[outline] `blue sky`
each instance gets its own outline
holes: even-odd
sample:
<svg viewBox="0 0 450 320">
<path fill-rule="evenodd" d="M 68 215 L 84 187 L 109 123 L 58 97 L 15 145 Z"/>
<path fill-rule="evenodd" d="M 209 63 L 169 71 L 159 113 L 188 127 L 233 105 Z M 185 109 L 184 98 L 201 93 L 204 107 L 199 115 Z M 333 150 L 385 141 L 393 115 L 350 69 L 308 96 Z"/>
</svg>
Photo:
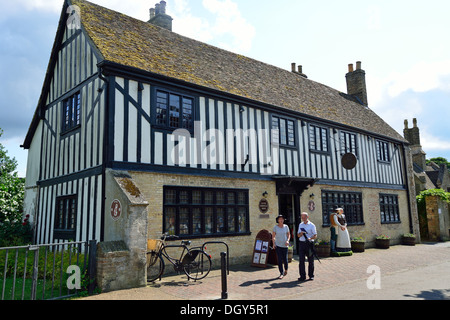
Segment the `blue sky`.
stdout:
<svg viewBox="0 0 450 320">
<path fill-rule="evenodd" d="M 332 1 L 291 0 L 277 1 L 255 0 L 167 0 L 169 13 L 174 19 L 173 31 L 262 61 L 289 70 L 292 62 L 303 65 L 303 71 L 311 79 L 346 92 L 345 76 L 348 64 L 361 61 L 367 76 L 369 106 L 397 131 L 402 133 L 404 119 L 418 118 L 423 147 L 428 157 L 443 156 L 450 160 L 450 40 L 448 42 L 450 2 L 446 0 L 418 1 L 352 0 Z M 0 141 L 19 162 L 19 174 L 25 177 L 27 152 L 20 148 L 29 126 L 39 97 L 51 50 L 63 0 L 0 0 L 0 127 L 5 131 Z M 93 0 L 91 1 L 142 20 L 148 20 L 148 10 L 158 1 L 140 0 Z"/>
</svg>

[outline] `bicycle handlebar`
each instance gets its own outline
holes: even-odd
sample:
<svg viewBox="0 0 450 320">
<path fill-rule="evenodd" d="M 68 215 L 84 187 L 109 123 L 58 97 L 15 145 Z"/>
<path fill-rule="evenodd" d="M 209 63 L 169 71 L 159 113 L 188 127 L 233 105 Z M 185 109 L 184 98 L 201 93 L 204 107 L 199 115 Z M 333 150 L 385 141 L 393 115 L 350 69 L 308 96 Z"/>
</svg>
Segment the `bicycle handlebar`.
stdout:
<svg viewBox="0 0 450 320">
<path fill-rule="evenodd" d="M 162 241 L 166 240 L 170 241 L 172 240 L 176 240 L 180 239 L 180 237 L 175 235 L 173 235 L 163 234 L 161 238 L 161 240 L 164 240 Z"/>
</svg>

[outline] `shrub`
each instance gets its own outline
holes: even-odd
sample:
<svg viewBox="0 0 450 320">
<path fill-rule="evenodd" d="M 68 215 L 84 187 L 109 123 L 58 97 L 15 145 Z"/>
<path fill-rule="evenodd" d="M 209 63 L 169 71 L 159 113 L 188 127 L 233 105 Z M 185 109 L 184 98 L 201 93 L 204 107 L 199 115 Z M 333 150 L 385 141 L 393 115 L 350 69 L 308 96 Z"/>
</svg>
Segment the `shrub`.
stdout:
<svg viewBox="0 0 450 320">
<path fill-rule="evenodd" d="M 22 246 L 30 244 L 32 240 L 32 232 L 31 227 L 29 221 L 29 215 L 27 215 L 23 221 L 19 221 L 9 222 L 0 223 L 0 247 Z"/>
</svg>

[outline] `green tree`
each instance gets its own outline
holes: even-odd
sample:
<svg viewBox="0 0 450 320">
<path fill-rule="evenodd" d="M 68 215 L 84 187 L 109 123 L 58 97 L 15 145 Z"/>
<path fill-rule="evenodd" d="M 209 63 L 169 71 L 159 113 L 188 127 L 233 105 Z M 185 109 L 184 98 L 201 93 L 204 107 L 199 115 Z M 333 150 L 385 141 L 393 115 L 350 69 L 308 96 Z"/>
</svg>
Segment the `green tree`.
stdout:
<svg viewBox="0 0 450 320">
<path fill-rule="evenodd" d="M 21 244 L 24 242 L 28 242 L 30 237 L 30 227 L 28 221 L 28 217 L 23 221 L 24 186 L 24 179 L 19 178 L 16 171 L 17 167 L 17 162 L 15 159 L 8 156 L 7 151 L 1 143 L 0 146 L 0 246 Z M 4 131 L 0 129 L 0 138 Z"/>
<path fill-rule="evenodd" d="M 427 164 L 430 164 L 428 163 L 433 162 L 437 164 L 437 165 L 446 164 L 446 165 L 450 172 L 450 163 L 446 158 L 440 157 L 434 157 L 436 158 L 432 158 L 428 160 L 427 159 Z"/>
</svg>

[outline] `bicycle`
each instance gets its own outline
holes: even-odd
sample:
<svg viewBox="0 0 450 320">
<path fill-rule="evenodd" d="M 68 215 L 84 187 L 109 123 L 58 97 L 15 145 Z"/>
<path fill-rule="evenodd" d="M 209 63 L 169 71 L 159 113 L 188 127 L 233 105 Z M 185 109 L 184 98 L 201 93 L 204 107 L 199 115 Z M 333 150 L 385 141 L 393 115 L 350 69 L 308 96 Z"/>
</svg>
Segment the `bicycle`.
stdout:
<svg viewBox="0 0 450 320">
<path fill-rule="evenodd" d="M 166 245 L 166 240 L 175 240 L 180 238 L 177 236 L 169 236 L 168 234 L 164 234 L 161 238 L 162 242 L 157 245 L 154 250 L 147 252 L 147 282 L 155 282 L 158 278 L 160 281 L 165 269 L 165 258 L 168 262 L 172 263 L 175 270 L 179 275 L 182 270 L 187 275 L 188 279 L 191 279 L 195 281 L 205 278 L 209 273 L 211 269 L 211 258 L 203 249 L 202 247 L 187 248 L 191 245 L 191 241 L 183 240 L 180 245 Z M 174 258 L 169 255 L 166 250 L 168 248 L 184 248 L 179 259 Z"/>
</svg>

